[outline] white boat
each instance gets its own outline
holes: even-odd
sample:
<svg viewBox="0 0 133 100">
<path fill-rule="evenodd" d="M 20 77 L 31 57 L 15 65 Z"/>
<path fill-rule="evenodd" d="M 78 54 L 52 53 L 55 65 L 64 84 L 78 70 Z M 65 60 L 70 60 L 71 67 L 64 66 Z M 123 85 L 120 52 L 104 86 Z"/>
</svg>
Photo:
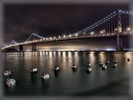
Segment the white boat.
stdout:
<svg viewBox="0 0 133 100">
<path fill-rule="evenodd" d="M 77 66 L 75 65 L 72 66 L 73 69 L 77 69 Z"/>
<path fill-rule="evenodd" d="M 107 68 L 106 64 L 105 66 L 104 64 L 102 67 L 102 70 L 106 70 Z"/>
<path fill-rule="evenodd" d="M 54 67 L 56 68 L 53 70 L 58 71 L 61 69 L 59 67 Z"/>
<path fill-rule="evenodd" d="M 113 65 L 114 68 L 118 66 L 116 63 Z"/>
<path fill-rule="evenodd" d="M 4 73 L 4 76 L 10 76 L 11 75 L 11 71 L 10 70 L 6 70 Z"/>
<path fill-rule="evenodd" d="M 50 75 L 47 73 L 43 73 L 41 77 L 45 80 L 46 80 L 50 78 Z"/>
<path fill-rule="evenodd" d="M 92 72 L 92 68 L 87 68 L 87 72 Z"/>
<path fill-rule="evenodd" d="M 117 63 L 117 60 L 116 59 L 112 62 Z"/>
<path fill-rule="evenodd" d="M 14 79 L 8 79 L 7 78 L 6 83 L 9 87 L 11 86 L 15 86 L 16 84 L 16 80 Z"/>
<path fill-rule="evenodd" d="M 87 65 L 87 67 L 91 67 L 92 66 L 89 62 Z"/>
<path fill-rule="evenodd" d="M 106 64 L 109 64 L 111 62 L 108 60 L 107 59 Z"/>
<path fill-rule="evenodd" d="M 103 66 L 104 64 L 100 62 L 99 65 L 99 66 Z"/>
<path fill-rule="evenodd" d="M 38 71 L 38 69 L 36 67 L 30 70 L 33 74 L 34 73 Z"/>
</svg>

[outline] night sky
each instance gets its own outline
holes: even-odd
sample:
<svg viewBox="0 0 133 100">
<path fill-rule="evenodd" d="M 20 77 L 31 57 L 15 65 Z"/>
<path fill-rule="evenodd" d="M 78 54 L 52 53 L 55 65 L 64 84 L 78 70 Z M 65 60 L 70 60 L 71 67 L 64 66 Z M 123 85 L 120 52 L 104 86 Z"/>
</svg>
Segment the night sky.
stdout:
<svg viewBox="0 0 133 100">
<path fill-rule="evenodd" d="M 114 10 L 121 9 L 127 10 L 129 6 L 125 5 L 100 5 L 78 4 L 79 5 L 74 4 L 70 5 L 59 5 L 55 4 L 53 5 L 48 4 L 46 5 L 5 5 L 4 12 L 4 32 L 5 30 L 4 39 L 6 36 L 5 43 L 11 42 L 9 41 L 13 40 L 16 40 L 17 42 L 21 42 L 27 39 L 31 34 L 32 33 L 37 33 L 43 36 L 49 37 L 50 36 L 56 36 L 60 35 L 69 34 L 76 32 L 86 27 L 104 17 L 109 14 L 113 12 Z"/>
</svg>

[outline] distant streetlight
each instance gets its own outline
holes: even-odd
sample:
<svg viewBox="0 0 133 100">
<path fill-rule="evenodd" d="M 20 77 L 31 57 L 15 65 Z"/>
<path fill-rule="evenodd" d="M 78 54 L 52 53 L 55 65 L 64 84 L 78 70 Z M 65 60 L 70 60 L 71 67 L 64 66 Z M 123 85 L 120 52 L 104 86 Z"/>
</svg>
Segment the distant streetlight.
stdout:
<svg viewBox="0 0 133 100">
<path fill-rule="evenodd" d="M 69 33 L 69 37 L 72 37 L 71 33 L 70 35 Z"/>
<path fill-rule="evenodd" d="M 53 37 L 48 38 L 51 40 L 52 38 Z"/>
<path fill-rule="evenodd" d="M 76 32 L 75 36 L 77 37 L 78 35 Z"/>
<path fill-rule="evenodd" d="M 94 35 L 94 31 L 89 34 Z"/>
<path fill-rule="evenodd" d="M 117 27 L 116 29 L 115 27 L 115 31 L 118 31 Z"/>
<path fill-rule="evenodd" d="M 101 29 L 100 34 L 103 34 L 103 30 L 102 31 Z"/>
<path fill-rule="evenodd" d="M 118 32 L 122 32 L 122 28 L 120 26 L 118 29 Z"/>
<path fill-rule="evenodd" d="M 67 36 L 63 35 L 64 38 Z"/>
<path fill-rule="evenodd" d="M 132 31 L 131 30 L 130 26 L 129 28 L 128 26 L 126 30 L 128 31 L 126 32 L 128 32 Z"/>
<path fill-rule="evenodd" d="M 104 34 L 105 32 L 105 30 L 101 30 L 100 33 L 100 34 Z"/>
<path fill-rule="evenodd" d="M 61 36 L 58 36 L 58 38 L 61 38 Z"/>
</svg>

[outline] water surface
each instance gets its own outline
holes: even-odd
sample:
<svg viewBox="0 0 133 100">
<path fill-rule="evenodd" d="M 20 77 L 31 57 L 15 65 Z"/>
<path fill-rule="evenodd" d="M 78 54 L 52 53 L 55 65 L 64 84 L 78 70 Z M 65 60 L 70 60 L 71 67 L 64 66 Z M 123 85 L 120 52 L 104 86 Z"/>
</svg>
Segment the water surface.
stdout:
<svg viewBox="0 0 133 100">
<path fill-rule="evenodd" d="M 76 96 L 97 95 L 128 95 L 129 93 L 130 87 L 129 82 L 130 84 L 130 70 L 131 66 L 133 63 L 132 58 L 133 60 L 133 53 L 131 52 L 75 52 L 63 52 L 59 51 L 61 52 L 36 52 L 14 53 L 7 53 L 2 55 L 4 59 L 4 70 L 9 69 L 11 70 L 13 74 L 12 74 L 11 78 L 15 78 L 17 82 L 16 86 L 10 88 L 5 85 L 4 86 L 4 95 L 9 96 L 54 96 L 58 95 L 63 96 L 63 95 Z M 99 66 L 99 62 L 101 62 L 105 63 L 108 59 L 110 62 L 107 69 L 108 70 L 102 70 Z M 50 75 L 50 79 L 45 81 L 41 79 L 41 74 L 44 72 L 48 72 Z M 92 73 L 87 73 L 86 70 L 86 66 L 88 62 L 92 64 L 92 69 L 93 69 Z M 36 74 L 32 74 L 30 73 L 30 69 L 34 67 L 38 67 L 38 73 Z M 112 67 L 114 58 L 115 60 L 116 58 L 118 62 L 118 66 L 119 67 L 115 68 Z M 57 65 L 61 68 L 60 69 L 59 73 L 55 73 L 54 70 L 54 66 Z M 72 64 L 76 64 L 78 68 L 77 68 L 76 72 L 72 70 Z M 126 58 L 130 58 L 131 60 L 129 63 Z M 5 79 L 4 82 L 2 83 L 5 83 Z"/>
</svg>

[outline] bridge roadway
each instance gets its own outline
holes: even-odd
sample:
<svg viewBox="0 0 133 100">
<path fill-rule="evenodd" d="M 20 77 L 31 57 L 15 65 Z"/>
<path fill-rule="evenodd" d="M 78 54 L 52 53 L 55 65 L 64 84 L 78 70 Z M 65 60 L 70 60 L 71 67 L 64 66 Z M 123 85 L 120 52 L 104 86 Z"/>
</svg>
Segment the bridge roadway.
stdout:
<svg viewBox="0 0 133 100">
<path fill-rule="evenodd" d="M 88 36 L 82 37 L 68 38 L 58 39 L 44 40 L 40 40 L 32 42 L 27 42 L 20 45 L 18 45 L 10 47 L 10 48 L 14 48 L 18 50 L 16 51 L 65 51 L 72 50 L 70 51 L 77 50 L 110 50 L 114 49 L 114 51 L 117 47 L 117 36 L 115 35 L 111 35 L 113 36 L 102 36 L 98 37 L 100 36 L 86 37 Z M 127 49 L 131 48 L 130 47 L 129 42 L 130 44 L 130 39 L 131 35 L 121 35 L 122 42 L 121 45 L 122 43 L 122 48 Z M 8 49 L 6 49 L 8 52 L 9 47 Z"/>
</svg>

